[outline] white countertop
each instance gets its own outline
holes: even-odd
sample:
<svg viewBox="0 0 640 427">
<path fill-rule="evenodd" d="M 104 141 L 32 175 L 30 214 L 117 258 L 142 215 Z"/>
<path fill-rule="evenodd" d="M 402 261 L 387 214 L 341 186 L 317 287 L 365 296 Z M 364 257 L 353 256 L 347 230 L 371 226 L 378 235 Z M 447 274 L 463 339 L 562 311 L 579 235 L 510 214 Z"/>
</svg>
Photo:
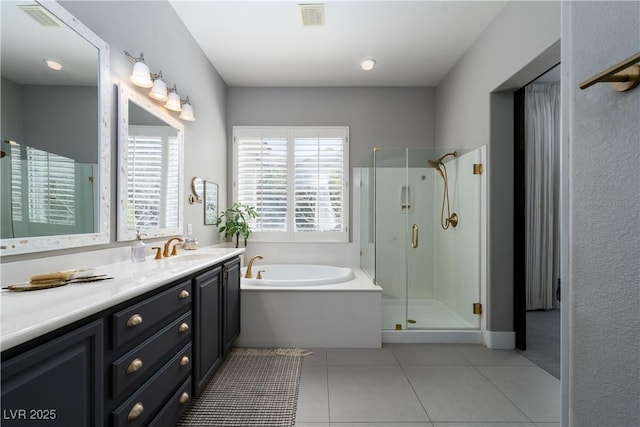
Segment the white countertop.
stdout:
<svg viewBox="0 0 640 427">
<path fill-rule="evenodd" d="M 105 274 L 115 279 L 95 282 L 70 284 L 60 287 L 35 291 L 19 292 L 4 290 L 0 291 L 0 350 L 3 351 L 140 295 L 185 276 L 244 253 L 244 248 L 205 247 L 195 251 L 182 251 L 179 255 L 161 260 L 155 260 L 150 256 L 142 263 L 121 262 L 95 267 L 95 274 Z"/>
</svg>

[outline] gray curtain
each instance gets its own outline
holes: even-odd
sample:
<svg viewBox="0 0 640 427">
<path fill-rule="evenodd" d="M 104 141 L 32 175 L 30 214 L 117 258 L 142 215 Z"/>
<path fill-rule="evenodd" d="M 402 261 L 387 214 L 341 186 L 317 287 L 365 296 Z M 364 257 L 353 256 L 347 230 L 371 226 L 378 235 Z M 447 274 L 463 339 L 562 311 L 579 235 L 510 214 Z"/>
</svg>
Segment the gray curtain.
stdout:
<svg viewBox="0 0 640 427">
<path fill-rule="evenodd" d="M 558 277 L 557 220 L 558 207 L 557 202 L 557 157 L 556 150 L 559 146 L 560 130 L 560 86 L 555 84 L 530 84 L 525 89 L 525 117 L 526 199 L 525 203 L 526 215 L 526 276 L 527 310 L 549 309 L 554 307 L 554 278 Z"/>
</svg>

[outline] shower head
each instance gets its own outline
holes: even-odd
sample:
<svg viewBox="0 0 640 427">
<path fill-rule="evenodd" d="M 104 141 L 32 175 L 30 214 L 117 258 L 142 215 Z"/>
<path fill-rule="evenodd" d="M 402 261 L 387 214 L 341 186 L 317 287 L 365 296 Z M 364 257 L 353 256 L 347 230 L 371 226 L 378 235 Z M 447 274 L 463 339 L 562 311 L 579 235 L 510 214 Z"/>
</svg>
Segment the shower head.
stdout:
<svg viewBox="0 0 640 427">
<path fill-rule="evenodd" d="M 457 157 L 458 154 L 457 151 L 453 151 L 453 152 L 446 153 L 446 154 L 435 160 L 428 160 L 429 165 L 434 166 L 432 167 L 437 167 L 437 165 L 442 164 L 442 162 L 446 157 L 450 156 Z"/>
<path fill-rule="evenodd" d="M 457 157 L 457 151 L 453 151 L 453 152 L 448 153 L 434 160 L 427 160 L 427 162 L 431 167 L 435 168 L 439 172 L 443 179 L 445 178 L 444 174 L 441 168 L 440 169 L 440 165 L 445 166 L 442 162 L 446 157 L 450 156 Z"/>
</svg>

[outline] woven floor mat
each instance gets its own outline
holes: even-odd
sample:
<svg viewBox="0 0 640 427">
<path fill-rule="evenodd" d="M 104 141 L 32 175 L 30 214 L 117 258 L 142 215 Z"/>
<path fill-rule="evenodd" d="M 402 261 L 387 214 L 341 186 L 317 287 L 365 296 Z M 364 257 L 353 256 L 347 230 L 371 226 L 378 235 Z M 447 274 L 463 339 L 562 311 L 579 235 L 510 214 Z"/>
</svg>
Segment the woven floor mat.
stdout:
<svg viewBox="0 0 640 427">
<path fill-rule="evenodd" d="M 302 357 L 308 353 L 301 349 L 259 349 L 233 348 L 220 369 L 197 399 L 193 401 L 178 422 L 175 427 L 198 426 L 244 426 L 293 426 L 295 421 Z"/>
</svg>

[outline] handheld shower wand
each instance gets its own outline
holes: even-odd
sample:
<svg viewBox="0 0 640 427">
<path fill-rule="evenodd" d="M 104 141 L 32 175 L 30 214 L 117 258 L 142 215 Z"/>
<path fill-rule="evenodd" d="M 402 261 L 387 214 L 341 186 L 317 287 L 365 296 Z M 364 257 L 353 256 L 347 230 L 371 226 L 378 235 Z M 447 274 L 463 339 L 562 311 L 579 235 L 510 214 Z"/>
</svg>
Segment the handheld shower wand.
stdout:
<svg viewBox="0 0 640 427">
<path fill-rule="evenodd" d="M 445 166 L 443 162 L 444 159 L 449 156 L 457 157 L 457 151 L 453 151 L 442 156 L 434 160 L 427 160 L 428 164 L 436 169 L 440 174 L 444 181 L 444 189 L 442 206 L 441 211 L 441 219 L 440 217 L 441 226 L 444 230 L 448 229 L 450 225 L 455 228 L 458 223 L 458 217 L 456 213 L 451 213 L 448 192 L 448 180 Z M 445 218 L 444 213 L 445 202 L 447 207 L 447 215 Z"/>
</svg>

